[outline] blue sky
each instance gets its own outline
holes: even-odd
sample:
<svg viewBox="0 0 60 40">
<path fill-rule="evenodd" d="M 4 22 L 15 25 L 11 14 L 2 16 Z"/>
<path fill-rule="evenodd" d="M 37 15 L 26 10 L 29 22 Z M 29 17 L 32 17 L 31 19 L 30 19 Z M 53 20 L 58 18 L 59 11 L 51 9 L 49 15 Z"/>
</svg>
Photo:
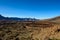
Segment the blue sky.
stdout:
<svg viewBox="0 0 60 40">
<path fill-rule="evenodd" d="M 7 17 L 18 17 L 27 18 L 31 18 L 44 19 L 51 18 L 56 16 L 60 16 L 60 0 L 0 0 L 0 14 Z"/>
</svg>

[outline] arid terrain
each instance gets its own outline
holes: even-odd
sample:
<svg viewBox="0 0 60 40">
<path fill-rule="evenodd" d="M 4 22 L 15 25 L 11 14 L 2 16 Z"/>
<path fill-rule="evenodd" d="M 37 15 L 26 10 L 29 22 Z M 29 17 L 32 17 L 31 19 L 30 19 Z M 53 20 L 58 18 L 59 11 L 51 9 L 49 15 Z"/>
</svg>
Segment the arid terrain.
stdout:
<svg viewBox="0 0 60 40">
<path fill-rule="evenodd" d="M 49 20 L 43 20 L 43 21 L 7 21 L 7 20 L 0 20 L 0 40 L 60 40 L 60 21 L 59 21 L 60 19 L 57 17 L 57 18 L 55 18 L 55 19 L 53 18 L 53 19 L 49 19 Z M 59 19 L 59 20 L 58 19 Z"/>
</svg>

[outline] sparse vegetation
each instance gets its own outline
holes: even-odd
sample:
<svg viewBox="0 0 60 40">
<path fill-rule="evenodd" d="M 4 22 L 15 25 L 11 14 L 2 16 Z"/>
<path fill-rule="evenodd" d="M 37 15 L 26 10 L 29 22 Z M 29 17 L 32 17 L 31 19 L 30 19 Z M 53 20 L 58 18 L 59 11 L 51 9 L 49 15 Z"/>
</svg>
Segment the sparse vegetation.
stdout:
<svg viewBox="0 0 60 40">
<path fill-rule="evenodd" d="M 51 40 L 60 40 L 60 39 L 52 38 L 54 39 L 48 39 Z"/>
<path fill-rule="evenodd" d="M 57 39 L 47 39 L 51 37 L 52 34 L 52 37 L 57 37 L 53 35 L 58 35 L 54 33 L 57 32 L 59 33 L 60 31 L 60 29 L 57 28 L 58 25 L 59 28 L 59 25 L 52 23 L 54 22 L 42 21 L 36 21 L 38 22 L 34 21 L 36 22 L 32 21 L 34 22 L 30 21 L 30 22 L 28 21 L 24 22 L 26 21 L 22 22 L 18 21 L 18 22 L 13 21 L 15 22 L 11 21 L 10 22 L 8 21 L 1 21 L 0 26 L 0 40 L 60 40 L 56 38 Z M 55 24 L 56 26 L 54 26 Z M 60 36 L 59 37 L 60 39 Z"/>
<path fill-rule="evenodd" d="M 60 29 L 57 29 L 56 32 L 60 32 Z"/>
</svg>

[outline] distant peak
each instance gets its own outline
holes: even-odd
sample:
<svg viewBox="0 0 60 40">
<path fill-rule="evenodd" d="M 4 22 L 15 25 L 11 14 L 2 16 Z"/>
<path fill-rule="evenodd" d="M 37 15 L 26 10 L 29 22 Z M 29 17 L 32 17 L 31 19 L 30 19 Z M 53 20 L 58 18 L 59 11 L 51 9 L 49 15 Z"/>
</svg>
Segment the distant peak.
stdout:
<svg viewBox="0 0 60 40">
<path fill-rule="evenodd" d="M 1 13 L 0 16 L 2 16 Z"/>
<path fill-rule="evenodd" d="M 0 17 L 3 17 L 5 16 L 2 16 L 0 13 Z"/>
</svg>

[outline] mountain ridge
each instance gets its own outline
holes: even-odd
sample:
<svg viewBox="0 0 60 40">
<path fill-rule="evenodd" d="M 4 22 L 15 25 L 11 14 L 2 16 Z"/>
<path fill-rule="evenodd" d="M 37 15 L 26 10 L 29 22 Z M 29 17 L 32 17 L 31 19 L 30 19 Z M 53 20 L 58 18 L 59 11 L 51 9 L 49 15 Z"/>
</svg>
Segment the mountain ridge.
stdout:
<svg viewBox="0 0 60 40">
<path fill-rule="evenodd" d="M 39 19 L 31 18 L 24 18 L 12 17 L 5 17 L 1 15 L 0 16 L 0 20 L 10 20 L 21 21 L 35 21 Z"/>
</svg>

